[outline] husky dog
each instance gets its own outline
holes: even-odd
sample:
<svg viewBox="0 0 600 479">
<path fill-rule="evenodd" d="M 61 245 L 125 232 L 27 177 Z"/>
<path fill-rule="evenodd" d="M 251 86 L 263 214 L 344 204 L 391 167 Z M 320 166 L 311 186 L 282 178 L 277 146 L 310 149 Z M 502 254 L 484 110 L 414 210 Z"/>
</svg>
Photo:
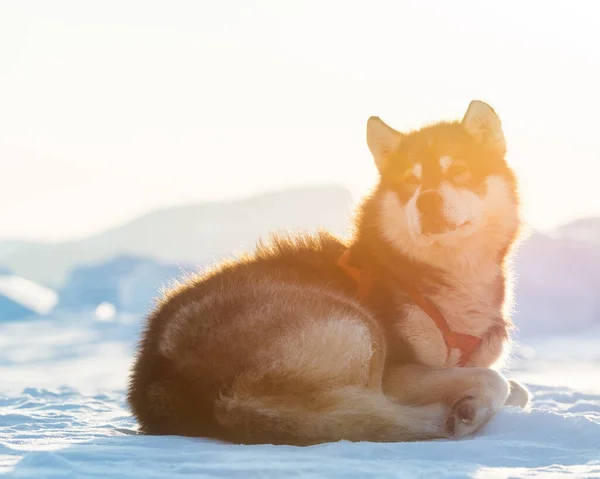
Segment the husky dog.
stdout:
<svg viewBox="0 0 600 479">
<path fill-rule="evenodd" d="M 530 398 L 526 389 L 495 371 L 507 350 L 511 323 L 508 315 L 506 258 L 516 240 L 520 224 L 516 180 L 505 160 L 505 141 L 499 118 L 491 107 L 480 101 L 472 101 L 462 121 L 437 123 L 403 135 L 374 116 L 367 123 L 367 142 L 380 174 L 379 182 L 357 211 L 354 237 L 347 243 L 323 231 L 316 235 L 274 239 L 268 244 L 259 243 L 255 253 L 216 266 L 211 272 L 189 279 L 166 293 L 148 319 L 130 379 L 128 401 L 144 433 L 209 437 L 232 442 L 307 445 L 329 441 L 405 441 L 463 437 L 476 431 L 504 405 L 526 406 Z"/>
</svg>

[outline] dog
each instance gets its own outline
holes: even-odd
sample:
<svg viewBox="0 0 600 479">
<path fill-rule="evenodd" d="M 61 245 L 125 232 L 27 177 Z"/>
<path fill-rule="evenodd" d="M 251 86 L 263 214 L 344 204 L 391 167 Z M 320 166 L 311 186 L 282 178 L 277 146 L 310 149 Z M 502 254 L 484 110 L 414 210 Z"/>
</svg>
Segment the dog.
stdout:
<svg viewBox="0 0 600 479">
<path fill-rule="evenodd" d="M 307 445 L 339 440 L 395 442 L 465 437 L 475 432 L 504 405 L 525 407 L 530 399 L 526 388 L 496 371 L 510 347 L 510 274 L 507 260 L 520 231 L 519 198 L 516 177 L 505 161 L 506 144 L 499 117 L 488 104 L 473 100 L 461 121 L 439 122 L 408 133 L 399 133 L 375 116 L 367 122 L 367 143 L 380 175 L 377 184 L 357 209 L 352 240 L 343 241 L 322 230 L 315 235 L 275 236 L 268 242 L 259 241 L 255 252 L 220 264 L 205 273 L 187 279 L 166 292 L 148 318 L 130 376 L 127 400 L 144 433 L 207 437 L 240 444 L 274 444 Z"/>
</svg>

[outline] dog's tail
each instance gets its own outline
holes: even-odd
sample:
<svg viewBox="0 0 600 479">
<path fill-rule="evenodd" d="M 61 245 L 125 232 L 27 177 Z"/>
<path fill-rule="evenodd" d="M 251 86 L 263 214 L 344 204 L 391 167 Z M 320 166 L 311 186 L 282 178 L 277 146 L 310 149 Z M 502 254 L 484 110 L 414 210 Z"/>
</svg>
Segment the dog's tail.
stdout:
<svg viewBox="0 0 600 479">
<path fill-rule="evenodd" d="M 239 391 L 229 396 L 221 396 L 215 411 L 216 419 L 223 429 L 224 439 L 237 443 L 254 444 L 278 444 L 309 445 L 340 440 L 390 442 L 424 440 L 450 436 L 445 427 L 448 412 L 441 404 L 422 406 L 411 406 L 395 404 L 379 390 L 358 386 L 345 386 L 325 392 L 316 392 L 308 398 L 291 394 L 255 395 Z"/>
</svg>

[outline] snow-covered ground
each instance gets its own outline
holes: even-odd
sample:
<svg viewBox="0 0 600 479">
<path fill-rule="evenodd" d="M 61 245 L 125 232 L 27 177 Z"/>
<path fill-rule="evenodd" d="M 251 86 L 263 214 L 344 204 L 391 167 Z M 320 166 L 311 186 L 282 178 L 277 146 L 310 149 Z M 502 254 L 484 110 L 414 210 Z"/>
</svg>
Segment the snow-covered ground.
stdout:
<svg viewBox="0 0 600 479">
<path fill-rule="evenodd" d="M 173 437 L 149 437 L 136 434 L 136 424 L 124 403 L 124 389 L 132 353 L 141 323 L 135 316 L 119 315 L 100 322 L 91 317 L 73 315 L 14 323 L 0 323 L 0 473 L 13 477 L 135 478 L 222 477 L 250 478 L 293 477 L 379 478 L 448 477 L 502 478 L 509 477 L 600 477 L 600 331 L 569 337 L 550 336 L 535 340 L 520 338 L 509 376 L 526 381 L 534 395 L 532 410 L 525 412 L 510 408 L 503 410 L 475 437 L 457 441 L 436 441 L 421 443 L 388 444 L 340 442 L 304 448 L 273 446 L 237 446 L 196 439 Z"/>
</svg>

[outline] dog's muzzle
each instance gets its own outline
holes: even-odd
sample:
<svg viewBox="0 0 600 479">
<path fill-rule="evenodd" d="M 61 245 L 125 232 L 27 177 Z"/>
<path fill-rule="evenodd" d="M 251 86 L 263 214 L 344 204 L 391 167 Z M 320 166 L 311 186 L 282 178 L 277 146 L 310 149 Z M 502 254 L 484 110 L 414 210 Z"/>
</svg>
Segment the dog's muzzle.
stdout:
<svg viewBox="0 0 600 479">
<path fill-rule="evenodd" d="M 444 201 L 442 196 L 436 190 L 430 190 L 422 192 L 417 198 L 416 206 L 419 213 L 421 229 L 421 234 L 426 235 L 437 235 L 451 232 L 463 227 L 470 225 L 469 221 L 462 224 L 458 224 L 450 220 L 445 216 L 444 209 Z"/>
<path fill-rule="evenodd" d="M 455 228 L 457 226 L 448 222 L 444 215 L 443 206 L 443 197 L 436 191 L 430 191 L 420 193 L 416 201 L 416 206 L 420 217 L 421 233 L 426 235 L 439 234 L 446 232 Z"/>
</svg>

